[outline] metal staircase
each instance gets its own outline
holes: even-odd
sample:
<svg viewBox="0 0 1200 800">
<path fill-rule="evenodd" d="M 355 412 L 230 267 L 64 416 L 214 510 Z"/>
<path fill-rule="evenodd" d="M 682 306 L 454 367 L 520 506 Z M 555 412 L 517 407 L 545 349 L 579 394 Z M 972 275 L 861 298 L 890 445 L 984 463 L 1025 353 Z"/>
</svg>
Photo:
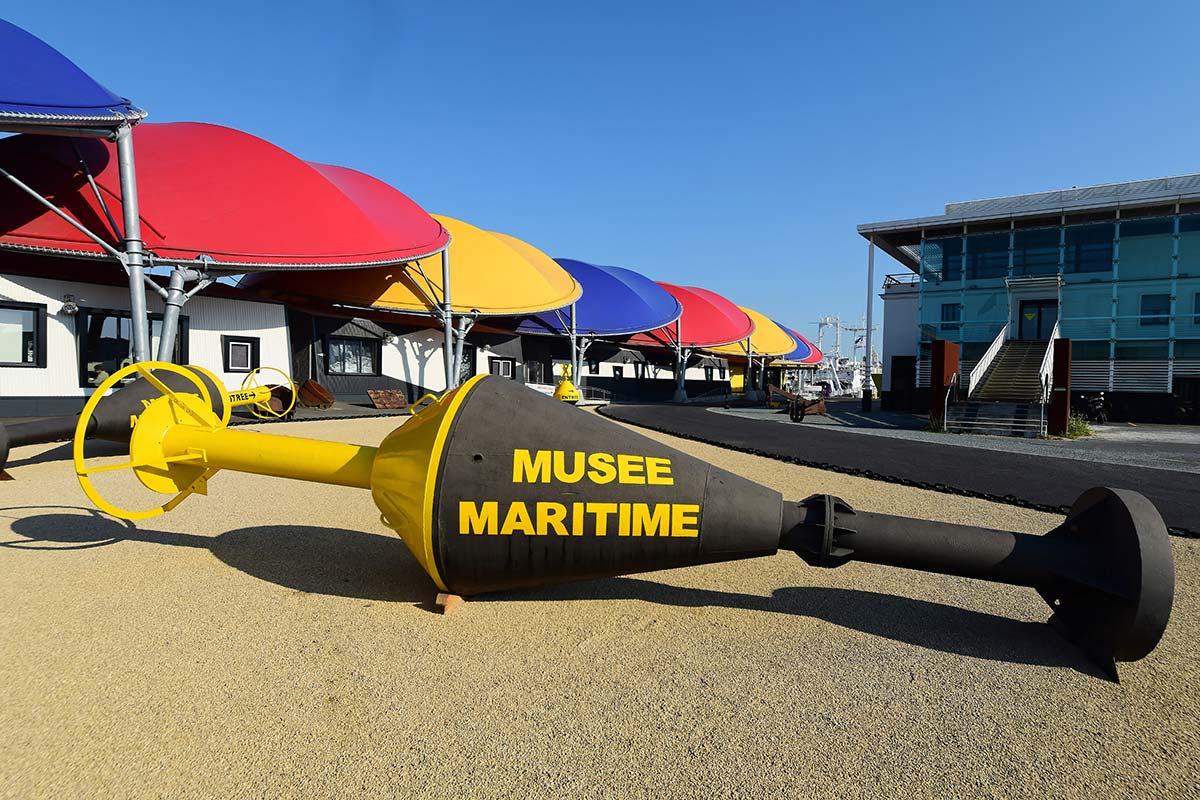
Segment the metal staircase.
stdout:
<svg viewBox="0 0 1200 800">
<path fill-rule="evenodd" d="M 979 386 L 971 395 L 974 400 L 1019 403 L 1036 403 L 1040 398 L 1042 390 L 1040 370 L 1047 345 L 1045 341 L 1029 340 L 1010 340 L 1003 344 Z"/>
<path fill-rule="evenodd" d="M 1044 433 L 1044 416 L 1041 402 L 1043 394 L 1042 375 L 1047 342 L 1032 340 L 1011 340 L 1003 343 L 975 389 L 965 401 L 949 404 L 946 409 L 945 428 L 948 432 L 1016 436 L 1032 438 Z"/>
</svg>

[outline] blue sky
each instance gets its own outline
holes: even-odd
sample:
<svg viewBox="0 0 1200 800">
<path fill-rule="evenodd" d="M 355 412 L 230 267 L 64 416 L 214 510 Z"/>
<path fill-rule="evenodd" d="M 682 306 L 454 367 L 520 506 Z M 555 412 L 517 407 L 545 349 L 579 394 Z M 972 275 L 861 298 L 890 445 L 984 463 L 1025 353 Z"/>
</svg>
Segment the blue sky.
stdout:
<svg viewBox="0 0 1200 800">
<path fill-rule="evenodd" d="M 202 120 L 249 130 L 307 159 L 353 166 L 384 179 L 433 211 L 522 237 L 553 255 L 632 267 L 656 279 L 703 286 L 815 336 L 814 319 L 826 313 L 856 320 L 865 307 L 866 243 L 854 231 L 858 223 L 939 213 L 949 201 L 1200 171 L 1195 152 L 1200 115 L 1193 98 L 1200 57 L 1190 40 L 1200 21 L 1200 3 L 1062 3 L 540 2 L 255 2 L 166 3 L 131 0 L 115 5 L 72 1 L 6 7 L 4 17 L 47 40 L 112 89 L 148 109 L 153 121 Z M 878 275 L 901 268 L 882 253 L 876 265 Z"/>
</svg>

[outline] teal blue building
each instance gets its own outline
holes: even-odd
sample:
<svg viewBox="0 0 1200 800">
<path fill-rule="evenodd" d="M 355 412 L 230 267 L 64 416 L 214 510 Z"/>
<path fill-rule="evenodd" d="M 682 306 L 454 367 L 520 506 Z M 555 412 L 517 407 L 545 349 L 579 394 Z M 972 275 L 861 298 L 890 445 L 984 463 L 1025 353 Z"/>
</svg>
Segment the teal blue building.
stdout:
<svg viewBox="0 0 1200 800">
<path fill-rule="evenodd" d="M 928 343 L 940 337 L 960 344 L 964 385 L 972 367 L 995 350 L 997 339 L 1048 342 L 1055 337 L 1072 340 L 1072 390 L 1110 392 L 1116 414 L 1127 418 L 1194 419 L 1200 394 L 1200 174 L 949 204 L 942 215 L 860 225 L 857 231 L 912 272 L 885 280 L 884 403 L 898 404 L 901 395 L 928 386 Z M 887 330 L 888 314 L 904 320 L 911 331 Z"/>
</svg>

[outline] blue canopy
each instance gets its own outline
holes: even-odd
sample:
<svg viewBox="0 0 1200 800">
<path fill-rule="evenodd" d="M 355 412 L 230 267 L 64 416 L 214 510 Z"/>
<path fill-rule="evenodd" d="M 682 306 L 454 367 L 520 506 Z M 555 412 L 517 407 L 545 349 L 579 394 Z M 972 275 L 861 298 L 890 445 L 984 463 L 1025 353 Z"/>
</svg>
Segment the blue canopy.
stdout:
<svg viewBox="0 0 1200 800">
<path fill-rule="evenodd" d="M 103 87 L 62 54 L 36 37 L 4 20 L 0 20 L 0 129 L 13 125 L 79 126 L 88 125 L 115 126 L 125 122 L 134 122 L 144 117 L 146 113 Z"/>
<path fill-rule="evenodd" d="M 576 330 L 578 334 L 592 336 L 623 336 L 656 329 L 672 323 L 682 315 L 682 307 L 679 301 L 655 282 L 639 273 L 621 267 L 599 266 L 572 259 L 555 259 L 557 263 L 583 287 L 583 294 L 576 304 Z M 565 334 L 569 332 L 569 307 L 560 310 L 522 317 L 518 325 L 518 332 L 544 334 Z"/>
<path fill-rule="evenodd" d="M 812 348 L 792 330 L 776 321 L 776 324 L 789 334 L 796 343 L 796 348 L 792 351 L 784 355 L 777 357 L 777 360 L 786 361 L 803 361 L 812 355 Z"/>
</svg>

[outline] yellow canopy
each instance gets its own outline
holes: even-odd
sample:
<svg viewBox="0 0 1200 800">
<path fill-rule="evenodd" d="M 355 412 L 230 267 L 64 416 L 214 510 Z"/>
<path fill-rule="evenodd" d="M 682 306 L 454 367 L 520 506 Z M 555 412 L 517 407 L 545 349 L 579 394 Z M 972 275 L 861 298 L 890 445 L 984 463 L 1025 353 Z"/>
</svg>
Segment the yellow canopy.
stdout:
<svg viewBox="0 0 1200 800">
<path fill-rule="evenodd" d="M 772 356 L 788 354 L 796 348 L 796 342 L 789 333 L 762 314 L 752 309 L 738 306 L 754 321 L 755 328 L 750 337 L 750 354 L 754 356 Z M 730 344 L 705 349 L 715 353 L 746 356 L 745 340 Z"/>
<path fill-rule="evenodd" d="M 580 297 L 583 291 L 574 278 L 543 252 L 524 242 L 503 234 L 491 233 L 459 220 L 439 215 L 433 215 L 450 233 L 451 308 L 456 314 L 477 311 L 484 315 L 511 316 L 545 311 L 569 305 Z M 294 271 L 255 276 L 254 286 L 282 292 L 294 292 L 330 302 L 420 312 L 432 311 L 443 299 L 441 255 L 434 255 L 409 264 L 389 267 L 328 271 Z"/>
</svg>

